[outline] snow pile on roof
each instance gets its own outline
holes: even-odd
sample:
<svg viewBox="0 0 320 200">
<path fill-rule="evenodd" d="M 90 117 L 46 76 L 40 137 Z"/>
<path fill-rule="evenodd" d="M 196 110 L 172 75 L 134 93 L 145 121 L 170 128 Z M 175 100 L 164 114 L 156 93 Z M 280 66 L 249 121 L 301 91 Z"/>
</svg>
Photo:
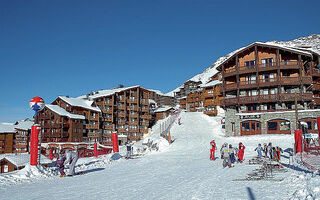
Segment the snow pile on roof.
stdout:
<svg viewBox="0 0 320 200">
<path fill-rule="evenodd" d="M 0 160 L 4 158 L 11 162 L 13 164 L 18 167 L 26 166 L 30 161 L 30 154 L 26 153 L 22 153 L 20 154 L 0 154 Z M 44 156 L 42 154 L 40 160 L 42 164 L 48 164 L 53 162 Z"/>
<path fill-rule="evenodd" d="M 24 130 L 30 130 L 32 126 L 34 123 L 33 121 L 29 119 L 24 119 L 26 120 L 21 120 L 16 122 L 15 124 L 15 128 L 17 129 Z"/>
<path fill-rule="evenodd" d="M 72 106 L 80 107 L 83 108 L 99 112 L 101 112 L 101 110 L 97 107 L 92 106 L 92 105 L 94 102 L 89 100 L 78 98 L 72 98 L 63 96 L 59 96 L 60 100 L 61 99 Z"/>
<path fill-rule="evenodd" d="M 88 98 L 86 97 L 93 99 L 101 97 L 113 95 L 113 94 L 117 93 L 130 89 L 138 87 L 141 87 L 139 85 L 128 87 L 127 87 L 111 89 L 104 90 L 100 90 L 87 95 L 83 95 L 76 98 L 84 99 L 82 98 Z"/>
<path fill-rule="evenodd" d="M 0 133 L 12 133 L 16 132 L 14 126 L 14 124 L 8 123 L 0 123 Z"/>
<path fill-rule="evenodd" d="M 278 47 L 290 49 L 294 51 L 298 51 L 302 52 L 307 55 L 307 50 L 316 53 L 320 55 L 320 34 L 315 34 L 305 37 L 301 37 L 297 39 L 289 41 L 271 41 L 263 43 L 264 42 L 254 42 L 257 43 L 276 46 Z M 211 77 L 218 73 L 217 67 L 234 55 L 238 52 L 249 46 L 255 44 L 253 43 L 249 45 L 238 49 L 226 55 L 221 57 L 209 67 L 201 73 L 196 75 L 190 79 L 186 81 L 186 82 L 190 80 L 195 81 L 200 81 L 204 84 L 208 83 L 209 82 Z M 175 92 L 179 91 L 182 86 L 183 88 L 183 85 L 168 93 L 172 94 Z M 305 47 L 309 47 L 310 48 L 305 48 Z"/>
<path fill-rule="evenodd" d="M 154 111 L 155 113 L 159 112 L 163 112 L 167 111 L 171 109 L 173 109 L 173 107 L 160 107 L 162 108 L 158 108 Z"/>
<path fill-rule="evenodd" d="M 65 116 L 69 118 L 76 119 L 85 119 L 85 116 L 81 115 L 73 114 L 68 112 L 64 109 L 60 107 L 57 105 L 46 104 L 45 107 L 46 107 L 57 114 L 61 116 Z"/>
<path fill-rule="evenodd" d="M 221 81 L 217 80 L 213 81 L 210 82 L 205 84 L 201 84 L 200 87 L 210 87 L 223 83 Z"/>
</svg>

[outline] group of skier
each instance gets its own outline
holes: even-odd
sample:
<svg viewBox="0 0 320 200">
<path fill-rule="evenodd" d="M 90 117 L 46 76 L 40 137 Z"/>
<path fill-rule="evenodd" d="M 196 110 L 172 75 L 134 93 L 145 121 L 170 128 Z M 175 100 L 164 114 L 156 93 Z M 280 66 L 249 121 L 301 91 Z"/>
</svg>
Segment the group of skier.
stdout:
<svg viewBox="0 0 320 200">
<path fill-rule="evenodd" d="M 236 163 L 234 162 L 238 162 L 242 163 L 243 162 L 244 152 L 245 146 L 240 142 L 238 147 L 235 148 L 231 145 L 233 144 L 224 143 L 221 148 L 220 151 L 221 159 L 223 159 L 223 167 L 229 166 L 227 167 L 232 167 L 232 164 Z M 215 150 L 217 149 L 216 144 L 214 140 L 213 139 L 210 143 L 211 148 L 210 151 L 210 158 L 211 160 L 215 160 Z"/>
<path fill-rule="evenodd" d="M 258 144 L 258 146 L 255 150 L 258 154 L 258 158 L 262 159 L 263 158 L 271 158 L 269 159 L 277 161 L 279 162 L 281 157 L 281 153 L 283 153 L 283 150 L 278 146 L 273 147 L 271 142 L 269 142 L 269 144 L 264 143 L 263 148 L 261 144 Z"/>
</svg>

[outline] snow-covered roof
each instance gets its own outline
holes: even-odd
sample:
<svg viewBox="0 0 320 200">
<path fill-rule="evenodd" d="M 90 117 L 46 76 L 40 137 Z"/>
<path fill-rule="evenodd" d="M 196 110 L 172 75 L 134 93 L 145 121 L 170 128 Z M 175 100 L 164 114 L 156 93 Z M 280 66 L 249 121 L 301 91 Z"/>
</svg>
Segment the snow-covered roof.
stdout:
<svg viewBox="0 0 320 200">
<path fill-rule="evenodd" d="M 163 96 L 165 94 L 159 90 L 147 89 L 148 90 L 154 92 L 159 95 Z"/>
<path fill-rule="evenodd" d="M 0 160 L 4 158 L 11 162 L 13 164 L 18 167 L 21 167 L 27 165 L 29 162 L 30 164 L 30 154 L 26 153 L 17 154 L 13 154 L 9 153 L 11 154 L 0 154 Z M 48 164 L 53 162 L 52 161 L 44 156 L 42 154 L 40 158 L 40 163 L 44 164 Z"/>
<path fill-rule="evenodd" d="M 171 109 L 173 109 L 173 107 L 160 107 L 162 108 L 158 108 L 154 111 L 155 113 L 159 112 L 163 112 L 167 111 Z"/>
<path fill-rule="evenodd" d="M 258 115 L 271 114 L 269 113 L 276 114 L 291 113 L 295 112 L 295 110 L 291 111 L 281 111 L 269 112 L 265 112 L 249 113 L 237 113 L 234 115 L 241 116 L 254 115 Z M 320 109 L 310 109 L 306 110 L 298 110 L 298 113 L 309 112 L 320 112 Z"/>
<path fill-rule="evenodd" d="M 34 123 L 33 121 L 29 119 L 24 119 L 26 120 L 21 120 L 16 122 L 15 124 L 15 128 L 17 129 L 24 130 L 30 130 L 32 126 Z"/>
<path fill-rule="evenodd" d="M 64 109 L 60 107 L 57 105 L 46 104 L 45 107 L 46 107 L 57 114 L 61 116 L 65 116 L 69 118 L 76 119 L 85 119 L 85 116 L 81 115 L 73 114 L 68 112 Z"/>
<path fill-rule="evenodd" d="M 14 125 L 15 124 L 7 123 L 0 123 L 0 133 L 15 133 L 16 131 Z"/>
<path fill-rule="evenodd" d="M 200 87 L 211 87 L 222 83 L 222 82 L 218 80 L 213 80 L 215 81 L 212 81 L 206 84 L 201 84 Z"/>
<path fill-rule="evenodd" d="M 99 112 L 101 112 L 100 108 L 92 106 L 92 104 L 95 102 L 85 99 L 77 98 L 73 98 L 62 96 L 57 97 L 61 99 L 72 106 L 75 106 L 91 110 Z"/>
<path fill-rule="evenodd" d="M 87 96 L 88 95 L 83 95 L 76 98 L 78 98 L 82 99 L 88 97 L 92 99 L 95 99 L 101 97 L 109 96 L 114 94 L 117 93 L 130 89 L 139 87 L 141 86 L 137 85 L 135 86 L 127 87 L 111 89 L 104 90 L 100 90 L 95 92 L 92 93 L 94 94 L 90 94 Z"/>
<path fill-rule="evenodd" d="M 156 104 L 156 103 L 153 99 L 149 99 L 149 103 L 152 104 Z"/>
</svg>

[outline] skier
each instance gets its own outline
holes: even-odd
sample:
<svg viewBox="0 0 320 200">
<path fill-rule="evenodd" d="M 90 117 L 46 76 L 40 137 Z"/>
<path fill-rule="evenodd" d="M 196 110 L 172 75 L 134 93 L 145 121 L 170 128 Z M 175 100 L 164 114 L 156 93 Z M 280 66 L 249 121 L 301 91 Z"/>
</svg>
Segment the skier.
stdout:
<svg viewBox="0 0 320 200">
<path fill-rule="evenodd" d="M 220 150 L 221 159 L 223 159 L 224 158 L 223 154 L 223 152 L 224 154 L 223 149 L 226 145 L 227 147 L 227 143 L 223 143 L 225 144 L 222 144 L 222 146 Z"/>
<path fill-rule="evenodd" d="M 243 162 L 244 152 L 245 147 L 242 143 L 241 141 L 239 144 L 239 153 L 238 154 L 240 162 Z"/>
<path fill-rule="evenodd" d="M 276 148 L 276 153 L 278 161 L 279 162 L 281 158 L 281 153 L 283 153 L 283 151 L 278 145 Z"/>
<path fill-rule="evenodd" d="M 77 153 L 72 151 L 66 150 L 64 154 L 64 155 L 66 158 L 66 160 L 64 162 L 64 166 L 69 165 L 69 172 L 68 176 L 72 176 L 75 175 L 75 165 L 78 159 L 78 155 Z"/>
<path fill-rule="evenodd" d="M 125 159 L 126 158 L 127 159 L 131 158 L 131 155 L 132 145 L 129 139 L 126 143 L 127 151 Z"/>
<path fill-rule="evenodd" d="M 265 158 L 268 158 L 268 148 L 266 143 L 264 143 L 263 151 L 264 153 Z"/>
<path fill-rule="evenodd" d="M 272 143 L 270 142 L 267 147 L 267 151 L 270 157 L 270 159 L 273 159 L 272 148 Z"/>
<path fill-rule="evenodd" d="M 215 160 L 215 151 L 217 148 L 216 149 L 216 144 L 214 140 L 213 139 L 210 143 L 211 147 L 210 152 L 210 158 L 211 160 Z"/>
<path fill-rule="evenodd" d="M 223 157 L 223 167 L 224 169 L 227 165 L 229 168 L 233 166 L 231 166 L 230 156 L 229 151 L 230 153 L 227 143 L 225 143 L 223 149 L 222 147 Z"/>
<path fill-rule="evenodd" d="M 262 155 L 263 148 L 262 148 L 261 144 L 258 144 L 258 147 L 256 147 L 255 152 L 256 150 L 258 154 L 258 158 L 262 159 L 263 156 Z"/>
<path fill-rule="evenodd" d="M 234 149 L 235 153 L 235 158 L 238 164 L 240 162 L 239 157 L 239 150 L 236 146 Z"/>
<path fill-rule="evenodd" d="M 278 161 L 276 150 L 276 148 L 274 147 L 272 147 L 272 156 L 273 160 Z"/>
<path fill-rule="evenodd" d="M 231 146 L 233 145 L 229 144 L 229 148 L 230 160 L 232 164 L 235 163 L 236 159 L 235 158 L 235 149 Z"/>
<path fill-rule="evenodd" d="M 58 166 L 60 174 L 60 177 L 64 177 L 66 176 L 64 170 L 64 163 L 66 159 L 63 153 L 64 152 L 60 152 L 60 156 L 58 153 L 56 163 L 57 167 Z"/>
</svg>

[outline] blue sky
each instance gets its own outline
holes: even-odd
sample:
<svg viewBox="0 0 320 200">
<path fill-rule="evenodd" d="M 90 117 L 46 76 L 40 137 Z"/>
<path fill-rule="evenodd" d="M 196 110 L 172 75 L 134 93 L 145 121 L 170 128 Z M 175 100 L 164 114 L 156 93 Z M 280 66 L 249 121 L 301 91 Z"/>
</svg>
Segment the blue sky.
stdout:
<svg viewBox="0 0 320 200">
<path fill-rule="evenodd" d="M 316 33 L 320 33 L 319 18 L 320 1 L 248 1 L 185 0 L 181 1 L 169 0 L 152 0 L 140 1 L 136 0 L 92 1 L 70 0 L 66 1 L 2 0 L 0 4 L 0 62 L 1 72 L 0 85 L 1 89 L 0 114 L 0 122 L 11 122 L 33 116 L 28 106 L 29 100 L 34 96 L 42 96 L 47 103 L 51 103 L 58 95 L 65 95 L 76 96 L 87 93 L 93 90 L 105 89 L 122 84 L 126 86 L 135 85 L 141 85 L 147 88 L 158 89 L 164 92 L 169 92 L 196 74 L 201 72 L 220 57 L 238 48 L 256 41 L 281 40 L 289 40 Z"/>
</svg>

